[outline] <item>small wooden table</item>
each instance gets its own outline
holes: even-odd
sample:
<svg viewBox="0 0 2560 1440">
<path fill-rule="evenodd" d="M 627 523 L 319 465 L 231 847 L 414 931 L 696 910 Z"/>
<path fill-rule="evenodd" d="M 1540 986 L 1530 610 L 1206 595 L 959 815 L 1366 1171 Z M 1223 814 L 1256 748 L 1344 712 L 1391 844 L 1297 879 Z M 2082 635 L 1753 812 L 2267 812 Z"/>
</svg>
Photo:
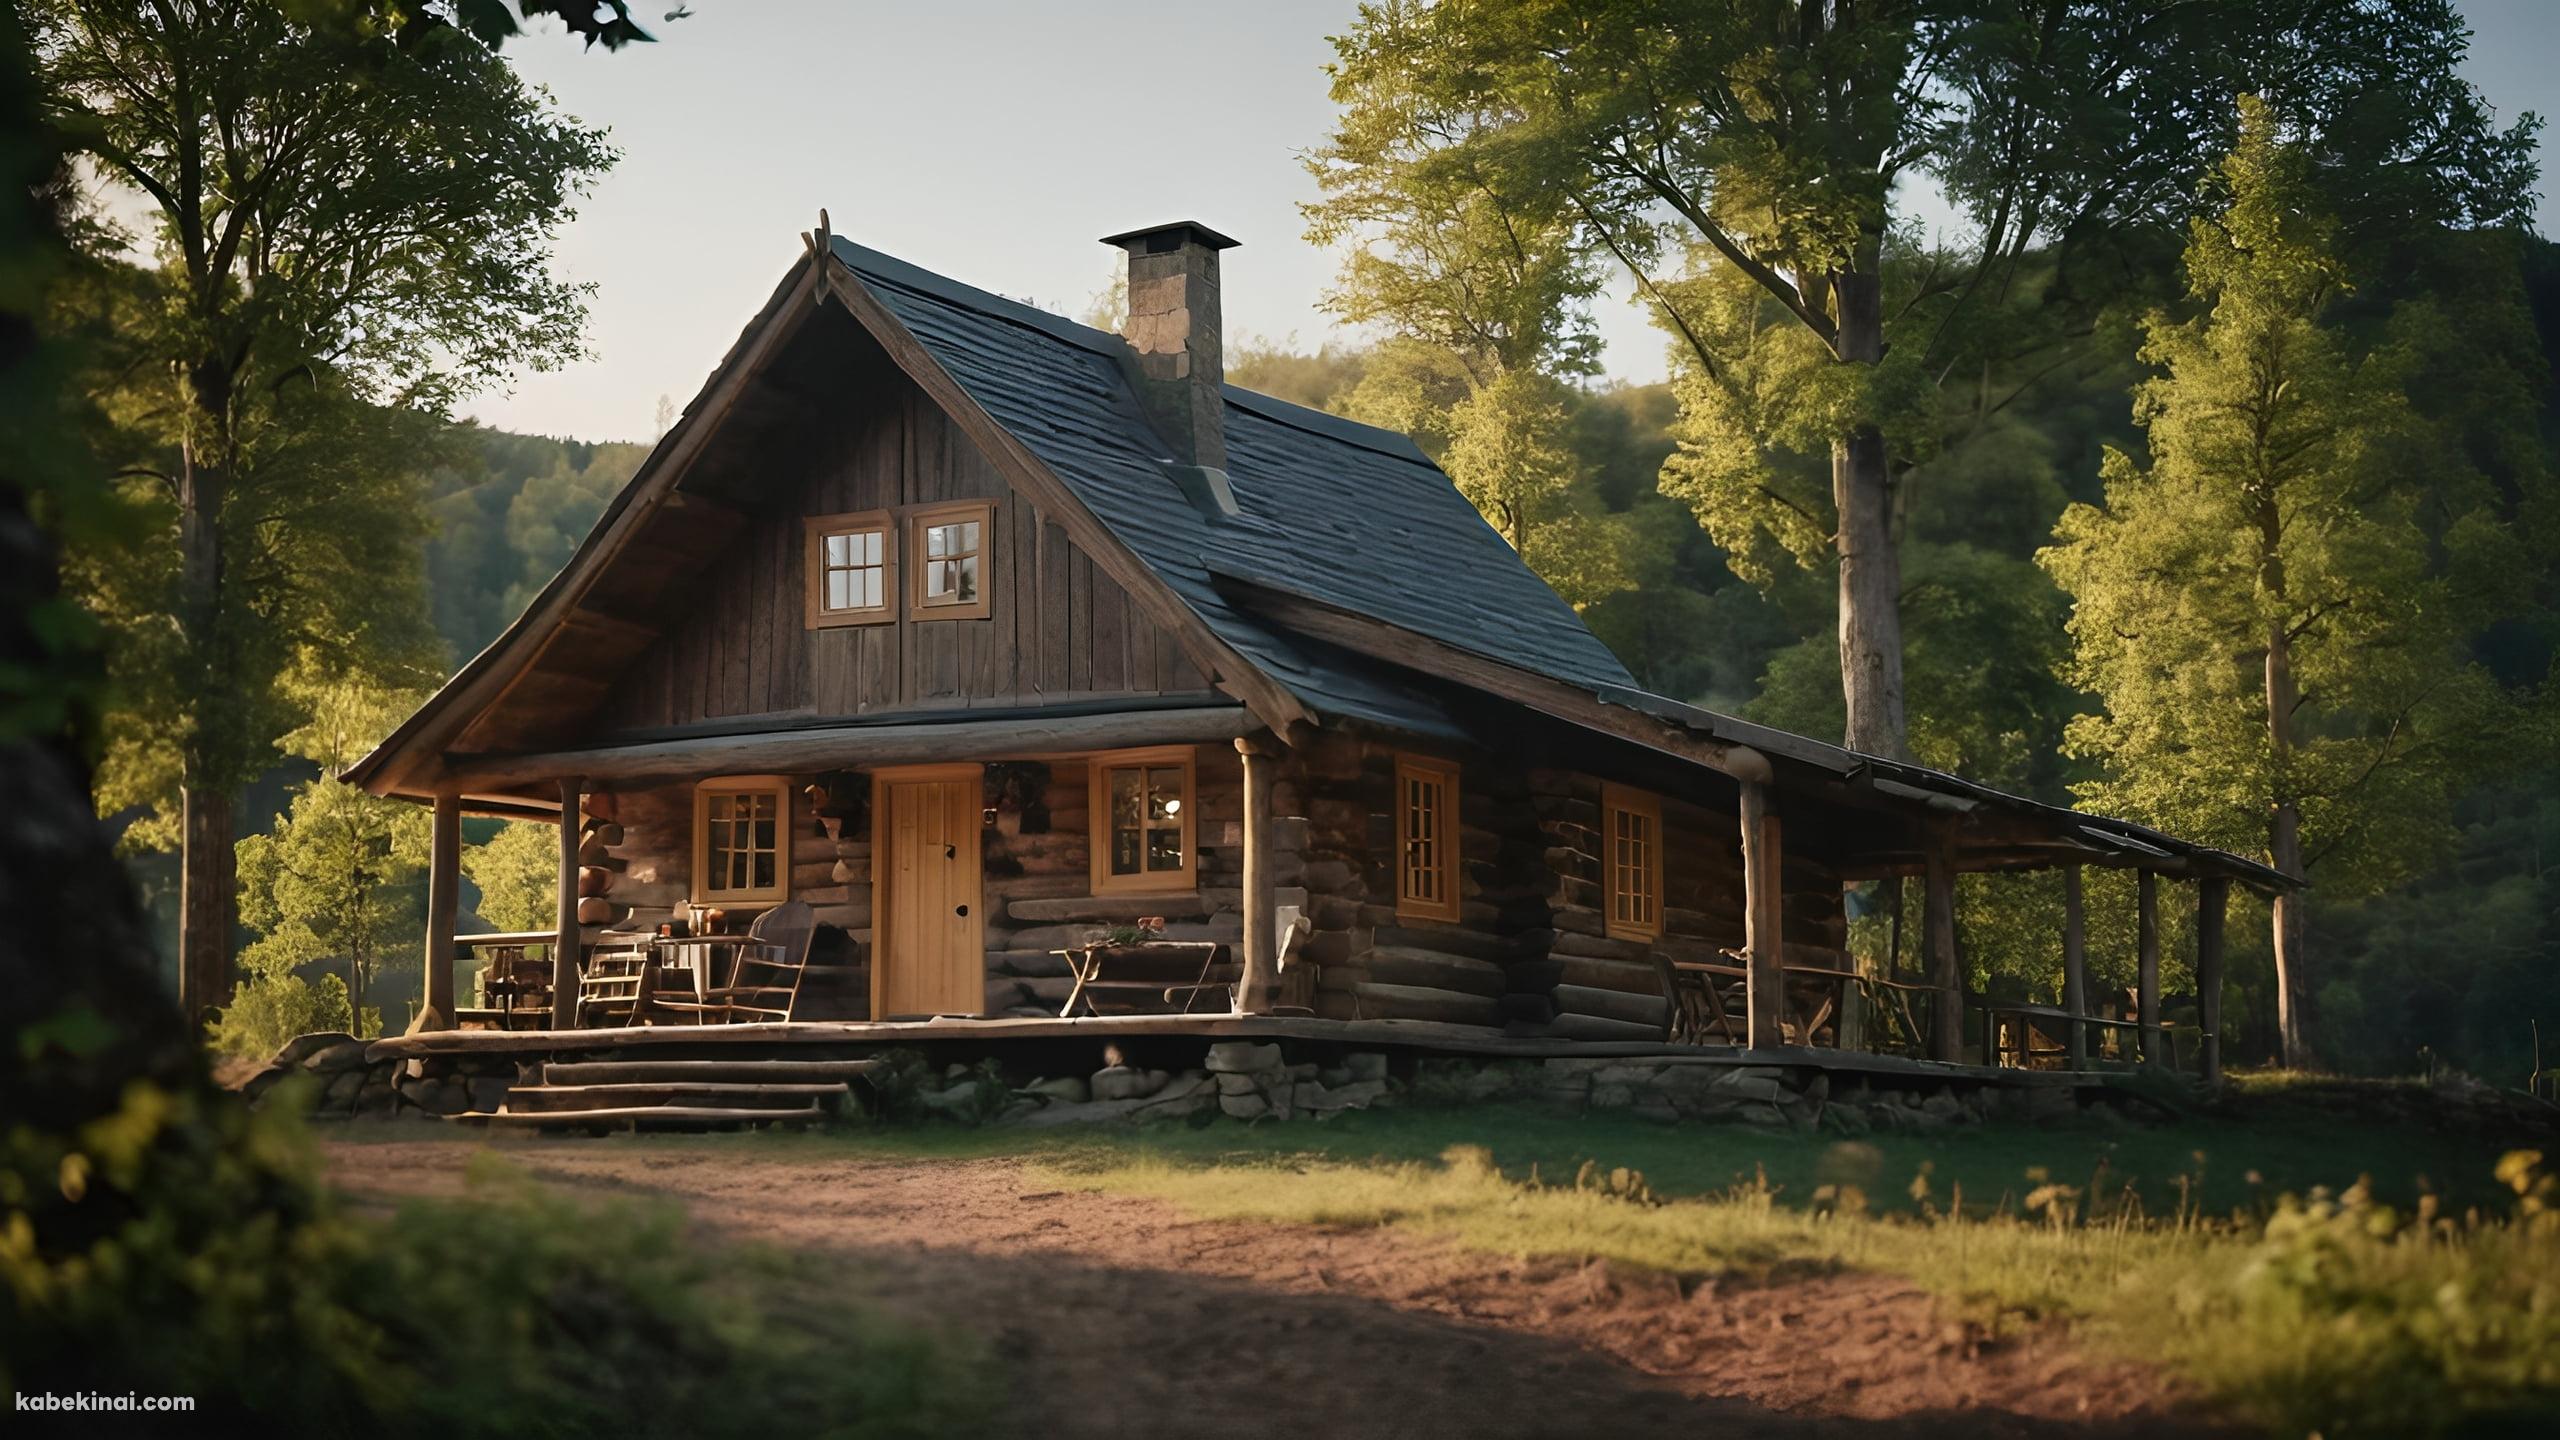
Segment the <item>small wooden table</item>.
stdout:
<svg viewBox="0 0 2560 1440">
<path fill-rule="evenodd" d="M 1100 1014 L 1090 992 L 1097 990 L 1159 990 L 1167 1004 L 1181 993 L 1185 1015 L 1203 992 L 1228 990 L 1232 1011 L 1242 977 L 1218 978 L 1216 973 L 1228 954 L 1226 945 L 1215 942 L 1157 941 L 1121 946 L 1092 946 L 1052 951 L 1066 962 L 1075 983 L 1059 1014 L 1063 1018 L 1071 1016 L 1080 999 L 1090 1014 Z"/>
<path fill-rule="evenodd" d="M 746 935 L 697 935 L 681 937 L 653 936 L 650 944 L 660 953 L 666 955 L 669 967 L 687 970 L 692 977 L 694 997 L 702 1000 L 717 983 L 714 970 L 720 949 L 751 942 L 753 937 Z"/>
</svg>

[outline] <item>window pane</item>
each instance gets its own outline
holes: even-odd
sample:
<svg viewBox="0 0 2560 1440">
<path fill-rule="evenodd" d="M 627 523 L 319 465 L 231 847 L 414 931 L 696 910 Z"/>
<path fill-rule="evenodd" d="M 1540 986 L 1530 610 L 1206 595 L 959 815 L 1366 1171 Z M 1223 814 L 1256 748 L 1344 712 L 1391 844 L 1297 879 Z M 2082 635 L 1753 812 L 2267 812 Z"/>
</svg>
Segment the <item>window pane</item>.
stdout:
<svg viewBox="0 0 2560 1440">
<path fill-rule="evenodd" d="M 826 536 L 824 540 L 825 559 L 828 566 L 842 566 L 850 562 L 852 536 L 837 534 Z"/>
<path fill-rule="evenodd" d="M 856 577 L 853 572 L 842 570 L 828 572 L 825 604 L 828 609 L 841 610 L 852 608 L 856 604 L 853 587 Z"/>
<path fill-rule="evenodd" d="M 974 554 L 980 549 L 980 524 L 972 520 L 956 527 L 959 533 L 956 551 L 960 553 Z"/>
<path fill-rule="evenodd" d="M 1141 874 L 1143 833 L 1142 817 L 1144 806 L 1142 772 L 1135 768 L 1118 768 L 1107 771 L 1108 820 L 1111 849 L 1110 870 L 1113 875 Z"/>
<path fill-rule="evenodd" d="M 948 545 L 951 526 L 928 526 L 926 532 L 926 550 L 928 558 L 940 558 L 948 553 Z"/>
<path fill-rule="evenodd" d="M 862 594 L 861 603 L 864 608 L 879 608 L 883 605 L 882 592 L 882 570 L 875 567 L 862 572 Z"/>
<path fill-rule="evenodd" d="M 1148 831 L 1147 869 L 1152 872 L 1178 872 L 1183 866 L 1182 834 L 1179 826 L 1167 828 L 1153 828 Z"/>
<path fill-rule="evenodd" d="M 882 543 L 883 537 L 878 531 L 864 533 L 857 537 L 859 563 L 868 566 L 877 566 L 881 563 Z"/>
<path fill-rule="evenodd" d="M 956 562 L 958 598 L 964 602 L 975 600 L 978 590 L 978 557 L 972 554 Z"/>
</svg>

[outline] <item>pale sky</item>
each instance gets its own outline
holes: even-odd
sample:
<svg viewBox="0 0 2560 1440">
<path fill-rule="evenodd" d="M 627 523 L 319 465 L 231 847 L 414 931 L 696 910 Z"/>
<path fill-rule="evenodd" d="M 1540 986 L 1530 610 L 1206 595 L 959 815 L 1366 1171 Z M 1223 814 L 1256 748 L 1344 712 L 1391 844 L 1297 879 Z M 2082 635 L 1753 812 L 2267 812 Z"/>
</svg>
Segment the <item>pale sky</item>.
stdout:
<svg viewBox="0 0 2560 1440">
<path fill-rule="evenodd" d="M 567 278 L 594 283 L 587 361 L 479 397 L 465 412 L 498 428 L 592 439 L 652 439 L 659 396 L 685 404 L 796 256 L 822 205 L 839 234 L 966 282 L 1076 316 L 1109 281 L 1120 255 L 1095 237 L 1171 219 L 1197 219 L 1243 242 L 1222 258 L 1228 331 L 1315 347 L 1335 333 L 1318 304 L 1338 261 L 1304 242 L 1298 205 L 1316 195 L 1299 157 L 1324 139 L 1334 114 L 1322 68 L 1356 8 L 1353 0 L 1088 5 L 1030 0 L 692 0 L 688 18 L 659 24 L 674 0 L 644 0 L 633 7 L 660 42 L 592 55 L 556 33 L 536 33 L 507 47 L 511 61 L 582 121 L 607 127 L 623 155 L 559 239 L 558 262 Z M 2476 31 L 2471 74 L 2501 115 L 2560 111 L 2560 0 L 2462 0 Z M 1640 382 L 1663 377 L 1663 344 L 1620 288 L 1597 312 L 1610 374 Z"/>
</svg>

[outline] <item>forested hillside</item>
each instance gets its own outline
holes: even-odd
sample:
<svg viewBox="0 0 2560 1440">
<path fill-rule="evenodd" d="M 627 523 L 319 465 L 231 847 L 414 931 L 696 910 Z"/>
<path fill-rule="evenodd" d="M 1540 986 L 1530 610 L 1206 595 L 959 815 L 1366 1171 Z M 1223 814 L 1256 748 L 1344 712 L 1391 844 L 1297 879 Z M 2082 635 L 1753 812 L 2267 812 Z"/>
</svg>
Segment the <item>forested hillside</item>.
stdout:
<svg viewBox="0 0 2560 1440">
<path fill-rule="evenodd" d="M 426 551 L 427 577 L 436 630 L 447 649 L 450 669 L 476 654 L 516 616 L 569 557 L 614 493 L 628 480 L 650 447 L 642 444 L 569 440 L 516 434 L 473 426 L 461 430 L 456 463 L 436 469 L 427 480 L 435 529 Z"/>
</svg>

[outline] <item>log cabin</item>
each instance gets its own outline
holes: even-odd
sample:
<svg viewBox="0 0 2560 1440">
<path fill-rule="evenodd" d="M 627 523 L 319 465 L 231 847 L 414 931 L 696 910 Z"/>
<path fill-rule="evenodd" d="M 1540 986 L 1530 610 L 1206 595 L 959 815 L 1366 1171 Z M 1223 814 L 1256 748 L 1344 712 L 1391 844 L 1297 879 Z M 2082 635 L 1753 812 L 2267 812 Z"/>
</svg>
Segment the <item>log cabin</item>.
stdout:
<svg viewBox="0 0 2560 1440">
<path fill-rule="evenodd" d="M 1928 968 L 1896 1003 L 1935 1059 L 1968 1055 L 1951 899 L 1960 872 L 2103 865 L 2188 882 L 2213 920 L 2230 883 L 2275 888 L 2285 877 L 2236 855 L 1650 695 L 1408 438 L 1226 385 L 1221 361 L 1220 234 L 1188 221 L 1107 237 L 1127 254 L 1128 322 L 1114 335 L 970 287 L 831 235 L 823 218 L 761 311 L 561 571 L 517 620 L 344 778 L 434 808 L 426 1028 L 450 1025 L 460 815 L 524 816 L 561 823 L 559 933 L 555 1025 L 566 1028 L 583 949 L 711 905 L 740 916 L 794 898 L 815 908 L 842 1020 L 1055 1016 L 1071 982 L 1058 953 L 1104 926 L 1162 916 L 1168 936 L 1228 943 L 1243 961 L 1236 1010 L 1599 1043 L 1678 1034 L 1681 971 L 1737 977 L 1720 1039 L 1748 1046 L 1847 1039 L 1848 984 L 1825 1030 L 1788 1005 L 1809 978 L 1851 974 L 1843 887 L 1885 876 L 1925 877 Z M 2219 993 L 2219 942 L 2197 956 L 2208 1069 Z M 2144 1037 L 2157 1036 L 2156 924 L 2145 948 Z"/>
</svg>

